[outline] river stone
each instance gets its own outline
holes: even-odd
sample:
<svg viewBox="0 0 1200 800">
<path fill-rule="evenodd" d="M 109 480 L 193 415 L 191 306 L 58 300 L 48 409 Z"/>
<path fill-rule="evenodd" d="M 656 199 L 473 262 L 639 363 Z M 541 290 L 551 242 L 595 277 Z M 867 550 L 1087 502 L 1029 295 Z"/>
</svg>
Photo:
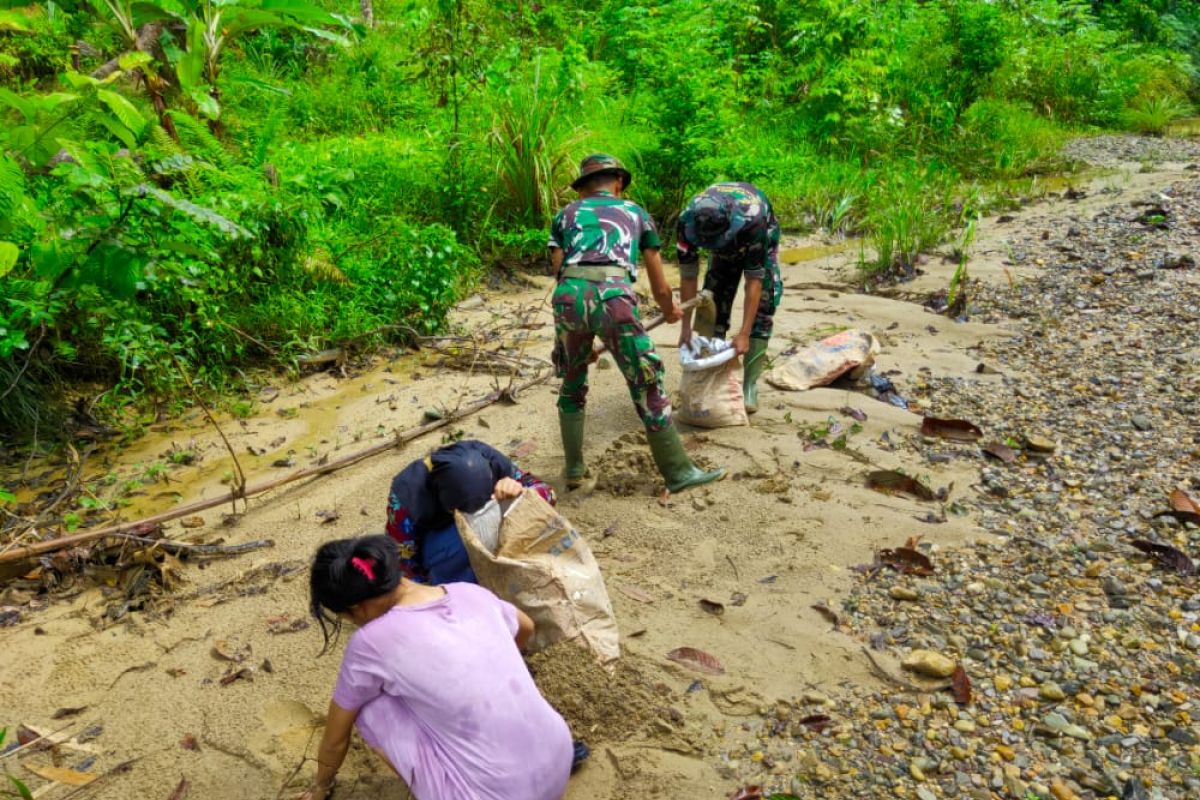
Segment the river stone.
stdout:
<svg viewBox="0 0 1200 800">
<path fill-rule="evenodd" d="M 952 659 L 939 653 L 928 650 L 913 650 L 902 662 L 902 667 L 918 674 L 939 678 L 949 677 L 954 671 L 957 663 Z"/>
</svg>

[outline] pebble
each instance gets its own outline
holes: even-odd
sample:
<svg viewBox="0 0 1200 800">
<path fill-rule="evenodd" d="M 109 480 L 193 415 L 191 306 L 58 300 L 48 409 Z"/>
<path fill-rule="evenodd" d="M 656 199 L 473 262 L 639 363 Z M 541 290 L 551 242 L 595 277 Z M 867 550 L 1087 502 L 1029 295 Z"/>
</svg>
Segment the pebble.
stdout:
<svg viewBox="0 0 1200 800">
<path fill-rule="evenodd" d="M 906 587 L 898 586 L 894 586 L 889 589 L 889 595 L 894 599 L 904 601 L 918 601 L 921 595 L 916 591 Z"/>
<path fill-rule="evenodd" d="M 1062 687 L 1055 683 L 1051 682 L 1042 685 L 1039 689 L 1039 697 L 1044 700 L 1053 701 L 1060 701 L 1065 699 L 1066 695 Z"/>
<path fill-rule="evenodd" d="M 936 652 L 927 650 L 915 650 L 903 659 L 902 664 L 904 668 L 919 674 L 931 677 L 942 678 L 948 677 L 955 671 L 956 663 L 953 659 Z"/>
</svg>

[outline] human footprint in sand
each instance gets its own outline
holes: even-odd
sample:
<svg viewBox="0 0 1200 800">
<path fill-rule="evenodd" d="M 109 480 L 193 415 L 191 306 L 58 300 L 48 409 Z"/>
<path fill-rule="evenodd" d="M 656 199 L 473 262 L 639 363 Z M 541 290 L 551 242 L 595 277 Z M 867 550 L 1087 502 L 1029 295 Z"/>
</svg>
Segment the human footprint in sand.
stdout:
<svg viewBox="0 0 1200 800">
<path fill-rule="evenodd" d="M 345 619 L 357 626 L 346 647 L 319 750 L 316 780 L 301 800 L 325 800 L 346 755 L 355 724 L 362 738 L 390 764 L 419 800 L 561 800 L 572 766 L 574 748 L 566 722 L 542 697 L 518 651 L 531 637 L 535 626 L 527 615 L 477 585 L 462 583 L 426 587 L 402 576 L 395 542 L 381 535 L 328 542 L 318 550 L 311 568 L 311 610 L 321 626 L 327 648 Z"/>
</svg>

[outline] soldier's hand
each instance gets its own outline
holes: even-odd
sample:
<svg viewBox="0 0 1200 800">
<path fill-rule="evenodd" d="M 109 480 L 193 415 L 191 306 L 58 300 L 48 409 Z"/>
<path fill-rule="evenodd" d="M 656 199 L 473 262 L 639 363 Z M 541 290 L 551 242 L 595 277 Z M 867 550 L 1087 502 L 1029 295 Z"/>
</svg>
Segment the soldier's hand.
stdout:
<svg viewBox="0 0 1200 800">
<path fill-rule="evenodd" d="M 664 317 L 664 321 L 669 324 L 679 322 L 683 316 L 683 311 L 680 305 L 676 302 L 673 299 L 669 307 L 664 307 L 660 305 L 660 310 Z"/>
<path fill-rule="evenodd" d="M 739 334 L 733 338 L 732 342 L 735 350 L 738 355 L 744 355 L 749 349 L 749 336 L 747 335 Z"/>
<path fill-rule="evenodd" d="M 517 498 L 523 493 L 524 487 L 517 481 L 509 477 L 502 478 L 495 484 L 493 496 L 497 501 L 502 501 Z"/>
</svg>

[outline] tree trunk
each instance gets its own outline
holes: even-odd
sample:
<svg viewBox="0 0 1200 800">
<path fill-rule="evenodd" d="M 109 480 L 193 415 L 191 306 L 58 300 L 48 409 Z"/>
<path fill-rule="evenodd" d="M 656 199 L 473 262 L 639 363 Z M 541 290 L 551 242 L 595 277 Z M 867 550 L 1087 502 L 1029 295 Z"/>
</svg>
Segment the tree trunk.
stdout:
<svg viewBox="0 0 1200 800">
<path fill-rule="evenodd" d="M 360 0 L 360 7 L 361 15 L 366 26 L 371 29 L 375 28 L 376 24 L 373 11 L 373 0 Z"/>
</svg>

